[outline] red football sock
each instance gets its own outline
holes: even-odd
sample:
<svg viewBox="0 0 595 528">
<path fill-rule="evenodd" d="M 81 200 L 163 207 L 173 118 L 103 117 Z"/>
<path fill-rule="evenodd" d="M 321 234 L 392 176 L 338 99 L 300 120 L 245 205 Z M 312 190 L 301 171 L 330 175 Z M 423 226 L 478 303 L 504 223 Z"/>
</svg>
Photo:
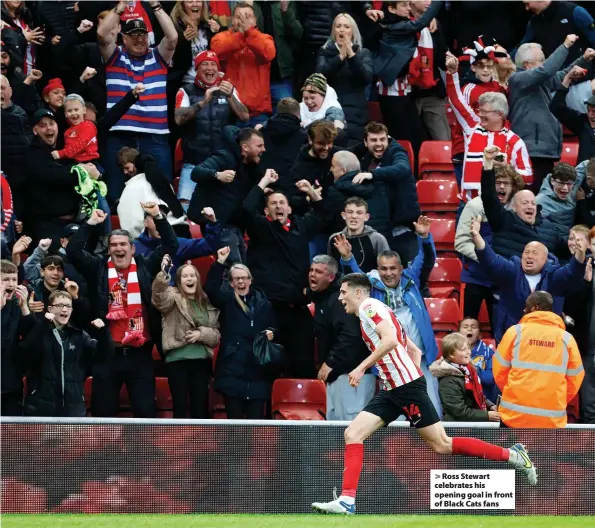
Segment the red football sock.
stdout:
<svg viewBox="0 0 595 528">
<path fill-rule="evenodd" d="M 363 443 L 359 443 L 355 444 L 347 444 L 345 447 L 344 462 L 343 485 L 341 495 L 355 498 L 359 479 L 363 464 Z"/>
<path fill-rule="evenodd" d="M 455 455 L 471 456 L 496 461 L 509 461 L 509 451 L 508 449 L 473 438 L 459 437 L 454 437 L 452 440 L 452 453 Z"/>
</svg>

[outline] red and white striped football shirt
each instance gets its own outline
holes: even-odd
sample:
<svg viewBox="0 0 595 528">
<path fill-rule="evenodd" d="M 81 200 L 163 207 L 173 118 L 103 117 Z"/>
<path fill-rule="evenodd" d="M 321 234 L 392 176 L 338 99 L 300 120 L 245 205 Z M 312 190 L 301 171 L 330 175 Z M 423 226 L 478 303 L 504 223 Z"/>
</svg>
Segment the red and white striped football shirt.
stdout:
<svg viewBox="0 0 595 528">
<path fill-rule="evenodd" d="M 375 364 L 386 391 L 397 387 L 402 386 L 423 376 L 422 372 L 413 361 L 407 351 L 407 340 L 405 332 L 400 322 L 390 308 L 377 299 L 369 298 L 362 303 L 359 311 L 360 325 L 363 339 L 372 354 L 380 344 L 380 338 L 376 331 L 376 326 L 383 321 L 388 321 L 393 324 L 397 335 L 398 345 Z"/>
</svg>

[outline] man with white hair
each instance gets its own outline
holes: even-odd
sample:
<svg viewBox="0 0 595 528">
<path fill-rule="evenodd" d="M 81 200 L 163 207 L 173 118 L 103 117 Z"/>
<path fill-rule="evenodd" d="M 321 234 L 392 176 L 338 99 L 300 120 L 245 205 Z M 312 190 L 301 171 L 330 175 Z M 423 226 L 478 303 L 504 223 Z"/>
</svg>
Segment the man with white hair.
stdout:
<svg viewBox="0 0 595 528">
<path fill-rule="evenodd" d="M 463 130 L 465 141 L 465 155 L 461 187 L 465 194 L 466 199 L 476 196 L 481 184 L 481 179 L 483 152 L 485 148 L 492 145 L 499 147 L 503 161 L 513 166 L 519 175 L 523 177 L 525 181 L 530 182 L 533 174 L 526 146 L 521 138 L 505 126 L 509 110 L 506 98 L 502 93 L 489 92 L 482 94 L 479 99 L 479 109 L 476 114 L 466 101 L 460 87 L 458 72 L 458 59 L 448 52 L 446 61 L 447 73 L 447 95 L 455 115 Z"/>
<path fill-rule="evenodd" d="M 568 70 L 560 71 L 568 57 L 570 49 L 578 39 L 577 35 L 569 34 L 563 43 L 546 59 L 541 45 L 533 42 L 521 44 L 514 59 L 518 70 L 509 77 L 509 99 L 510 109 L 509 118 L 512 128 L 526 143 L 533 169 L 533 182 L 530 189 L 537 194 L 546 175 L 552 172 L 554 163 L 560 159 L 562 144 L 562 130 L 559 122 L 549 110 L 552 93 L 558 89 L 567 72 L 573 71 L 578 79 L 582 70 L 571 68 L 575 66 L 585 68 L 595 55 L 595 50 L 587 49 L 582 57 L 573 63 Z"/>
</svg>

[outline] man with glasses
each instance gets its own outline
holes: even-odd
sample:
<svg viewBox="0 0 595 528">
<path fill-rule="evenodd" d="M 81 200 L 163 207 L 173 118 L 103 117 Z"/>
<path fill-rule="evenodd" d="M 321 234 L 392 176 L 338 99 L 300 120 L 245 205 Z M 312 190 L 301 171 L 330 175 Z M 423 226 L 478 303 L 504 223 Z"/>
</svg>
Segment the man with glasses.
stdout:
<svg viewBox="0 0 595 528">
<path fill-rule="evenodd" d="M 541 215 L 545 218 L 549 219 L 553 224 L 560 237 L 568 237 L 569 230 L 574 225 L 574 221 L 576 208 L 576 194 L 578 190 L 576 169 L 572 166 L 566 163 L 560 163 L 553 167 L 553 172 L 546 177 L 536 198 L 536 202 L 541 208 Z"/>
<path fill-rule="evenodd" d="M 122 26 L 122 34 L 123 46 L 117 46 L 113 30 L 120 22 L 120 17 L 127 8 L 128 2 L 120 0 L 98 28 L 97 33 L 101 54 L 106 64 L 107 110 L 111 108 L 141 81 L 145 86 L 145 92 L 120 120 L 111 128 L 106 147 L 106 177 L 108 188 L 108 200 L 113 204 L 119 197 L 124 187 L 125 179 L 117 163 L 117 154 L 123 146 L 135 148 L 144 154 L 151 154 L 156 159 L 160 169 L 171 181 L 173 177 L 171 151 L 168 141 L 168 121 L 166 88 L 167 78 L 167 70 L 170 65 L 177 42 L 178 35 L 173 23 L 158 1 L 151 0 L 149 4 L 164 33 L 164 37 L 157 47 L 150 48 L 148 30 L 143 18 L 129 19 Z"/>
<path fill-rule="evenodd" d="M 86 412 L 84 396 L 84 386 L 87 369 L 98 343 L 84 331 L 69 324 L 73 310 L 73 300 L 71 295 L 64 291 L 54 291 L 49 298 L 47 310 L 43 319 L 38 320 L 35 327 L 21 344 L 22 358 L 26 366 L 27 388 L 24 403 L 24 416 L 77 417 L 85 416 Z M 104 324 L 94 321 L 96 325 Z"/>
</svg>

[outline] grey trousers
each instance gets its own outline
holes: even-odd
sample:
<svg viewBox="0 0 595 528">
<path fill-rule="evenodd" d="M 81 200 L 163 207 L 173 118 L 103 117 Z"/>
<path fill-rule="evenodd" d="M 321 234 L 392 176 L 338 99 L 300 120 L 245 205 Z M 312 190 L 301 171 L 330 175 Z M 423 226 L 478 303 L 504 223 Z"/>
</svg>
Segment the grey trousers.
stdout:
<svg viewBox="0 0 595 528">
<path fill-rule="evenodd" d="M 366 374 L 361 378 L 359 386 L 354 388 L 349 385 L 348 374 L 342 374 L 334 382 L 327 384 L 327 420 L 350 421 L 354 419 L 363 409 L 376 393 L 376 376 L 372 374 Z"/>
<path fill-rule="evenodd" d="M 417 97 L 415 100 L 415 105 L 424 125 L 429 133 L 432 140 L 447 141 L 451 139 L 451 133 L 446 113 L 446 100 L 435 96 L 428 96 L 426 97 Z"/>
</svg>

